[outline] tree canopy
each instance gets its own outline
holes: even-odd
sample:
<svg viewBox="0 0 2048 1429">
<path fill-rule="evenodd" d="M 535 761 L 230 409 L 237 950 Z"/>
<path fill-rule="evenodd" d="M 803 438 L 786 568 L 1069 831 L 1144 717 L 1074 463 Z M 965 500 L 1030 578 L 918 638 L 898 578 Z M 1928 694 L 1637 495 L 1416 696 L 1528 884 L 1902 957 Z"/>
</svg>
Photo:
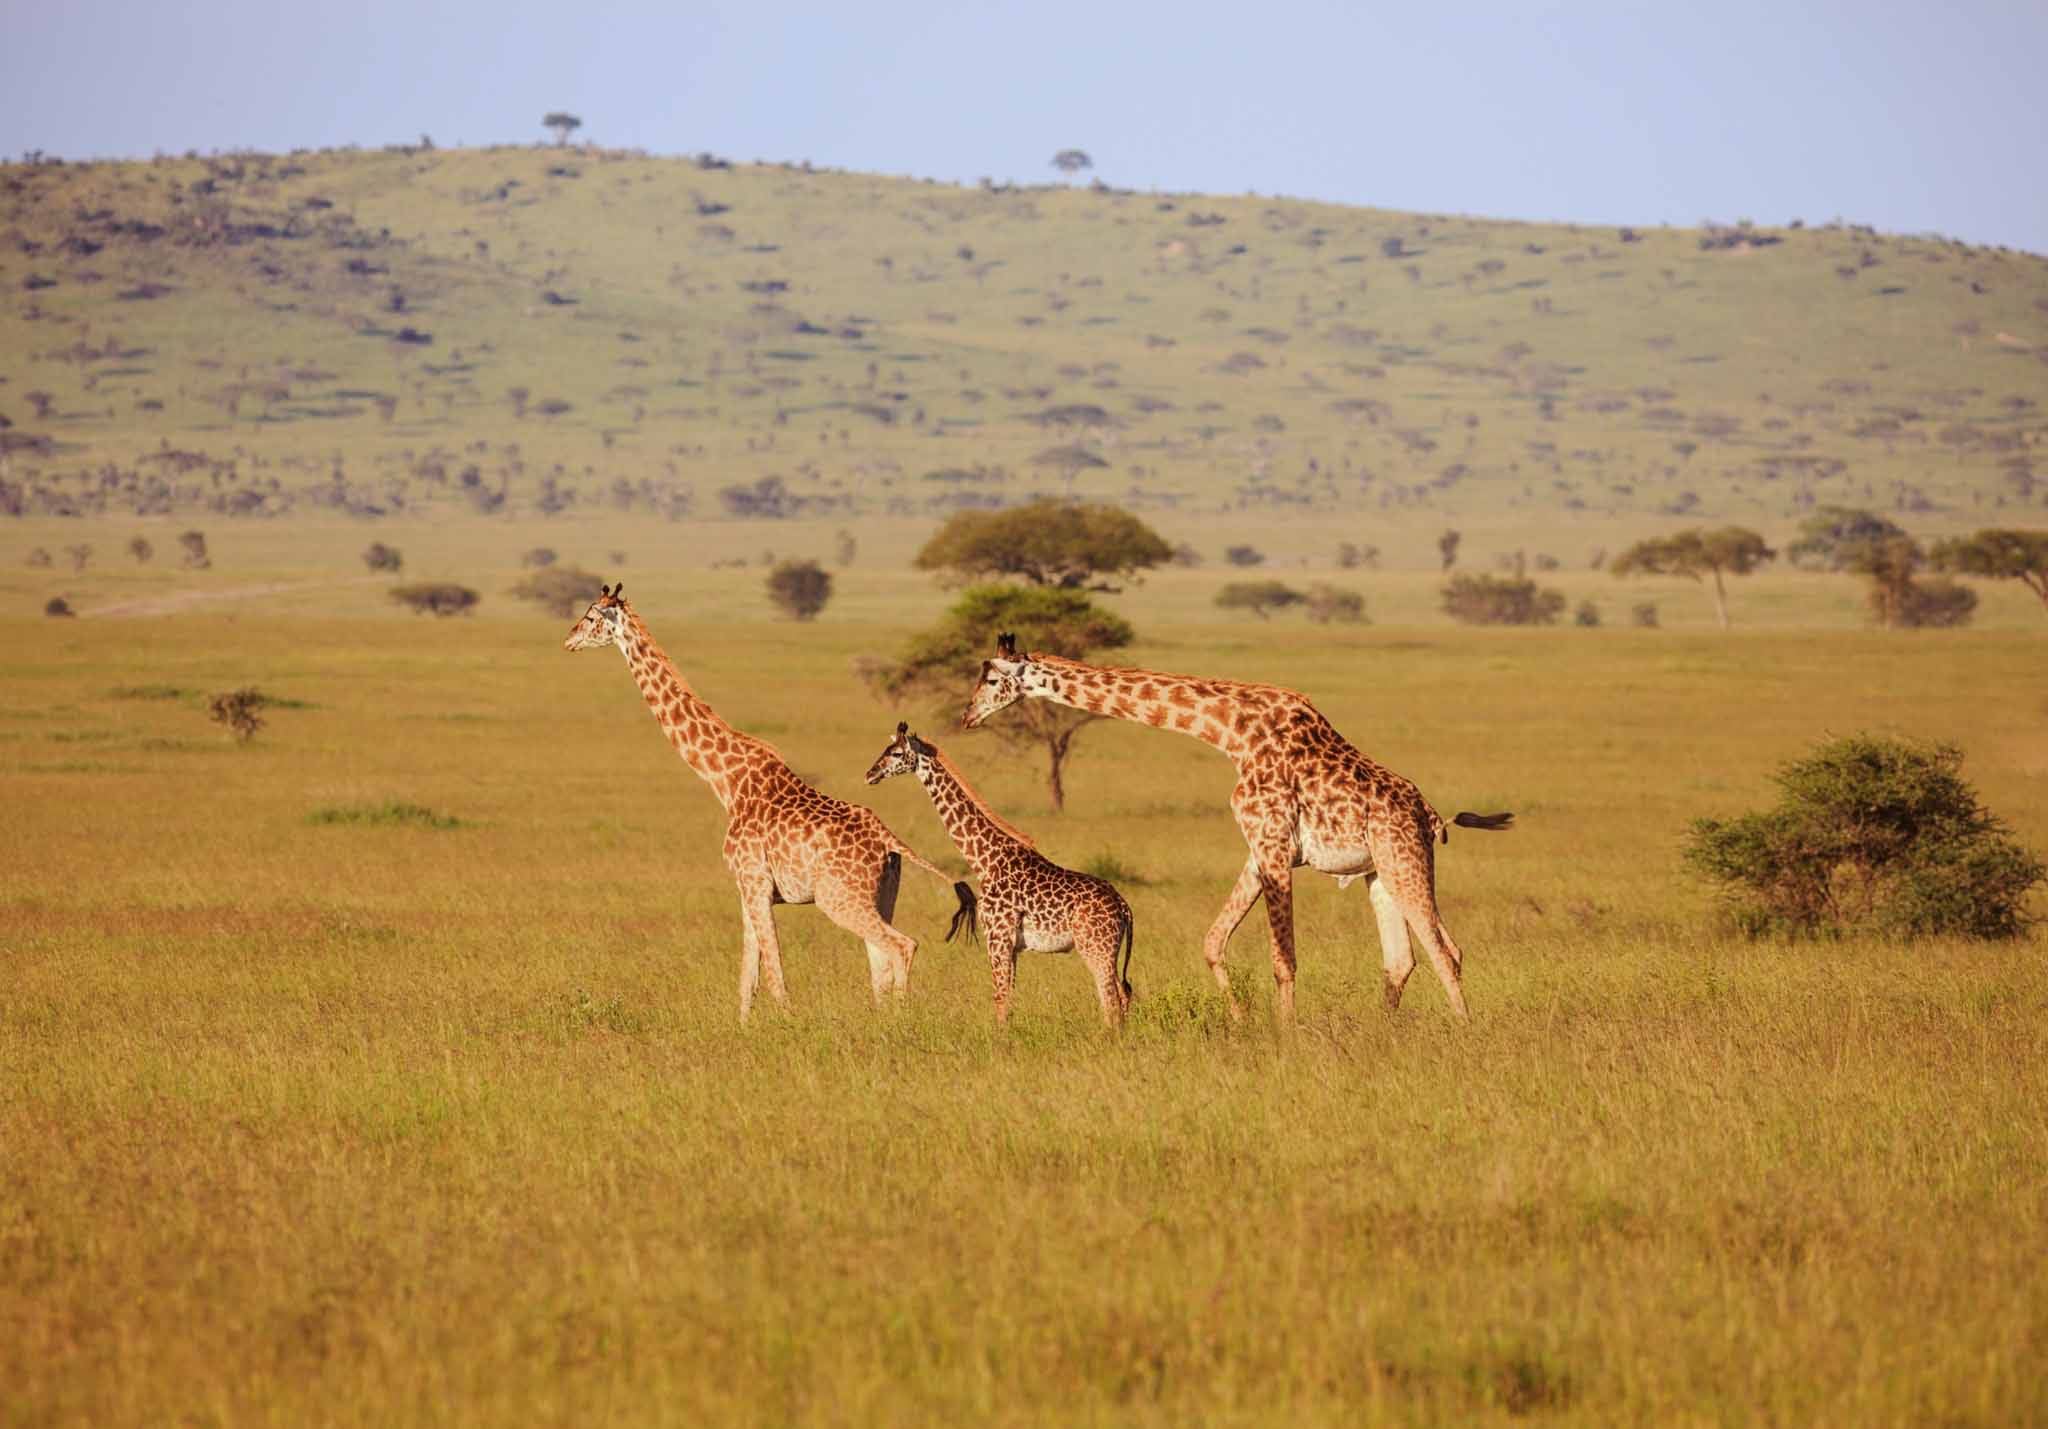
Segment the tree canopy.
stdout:
<svg viewBox="0 0 2048 1429">
<path fill-rule="evenodd" d="M 1968 538 L 1955 538 L 1938 543 L 1931 552 L 1931 560 L 1936 570 L 1992 579 L 2018 579 L 2048 607 L 2048 531 L 1985 529 Z"/>
<path fill-rule="evenodd" d="M 1729 623 L 1723 574 L 1746 575 L 1777 555 L 1766 543 L 1762 536 L 1750 529 L 1732 525 L 1716 529 L 1689 529 L 1670 536 L 1638 542 L 1613 560 L 1609 569 L 1617 577 L 1641 574 L 1678 575 L 1698 581 L 1708 574 L 1712 574 L 1719 622 L 1725 628 Z"/>
<path fill-rule="evenodd" d="M 1057 152 L 1050 161 L 1052 166 L 1064 173 L 1071 174 L 1093 167 L 1092 157 L 1087 153 L 1077 148 L 1068 148 Z"/>
<path fill-rule="evenodd" d="M 947 571 L 966 577 L 1013 576 L 1035 585 L 1069 589 L 1113 590 L 1102 578 L 1160 566 L 1172 558 L 1172 548 L 1140 518 L 1111 505 L 1038 502 L 1002 511 L 962 511 L 952 515 L 913 560 L 917 569 Z"/>
<path fill-rule="evenodd" d="M 773 604 L 791 618 L 801 621 L 813 619 L 824 607 L 832 595 L 833 577 L 813 560 L 786 560 L 777 565 L 765 579 L 765 590 Z"/>
<path fill-rule="evenodd" d="M 1822 506 L 1800 524 L 1800 537 L 1787 548 L 1787 558 L 1796 565 L 1837 571 L 1855 569 L 1859 561 L 1866 558 L 1871 548 L 1891 539 L 1905 537 L 1904 530 L 1886 518 L 1865 510 L 1835 506 Z"/>
<path fill-rule="evenodd" d="M 1263 620 L 1269 618 L 1270 612 L 1304 603 L 1306 596 L 1277 579 L 1263 581 L 1233 582 L 1226 585 L 1215 595 L 1214 602 L 1219 608 L 1248 610 Z"/>
<path fill-rule="evenodd" d="M 967 588 L 939 625 L 914 637 L 896 662 L 871 667 L 865 674 L 872 687 L 886 697 L 942 701 L 941 717 L 951 723 L 1001 632 L 1015 632 L 1020 648 L 1080 659 L 1099 651 L 1125 647 L 1135 638 L 1132 626 L 1117 615 L 1097 608 L 1083 592 L 1065 588 L 1010 585 L 986 585 Z M 1048 760 L 1048 791 L 1055 810 L 1064 806 L 1063 769 L 1075 732 L 1101 716 L 1042 700 L 1023 700 L 985 729 L 1008 745 L 1044 747 Z"/>
<path fill-rule="evenodd" d="M 576 115 L 563 111 L 554 111 L 545 115 L 542 121 L 544 127 L 555 131 L 557 145 L 564 144 L 571 132 L 582 127 L 583 121 Z"/>
</svg>

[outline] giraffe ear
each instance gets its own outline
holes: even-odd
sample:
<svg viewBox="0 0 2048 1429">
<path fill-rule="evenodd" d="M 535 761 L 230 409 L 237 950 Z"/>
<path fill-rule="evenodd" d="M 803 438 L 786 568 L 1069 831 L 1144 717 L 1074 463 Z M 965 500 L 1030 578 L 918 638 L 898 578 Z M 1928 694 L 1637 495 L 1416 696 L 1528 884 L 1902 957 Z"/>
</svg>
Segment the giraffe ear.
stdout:
<svg viewBox="0 0 2048 1429">
<path fill-rule="evenodd" d="M 621 581 L 612 587 L 611 594 L 612 598 L 616 600 L 622 600 L 623 596 L 623 582 Z"/>
<path fill-rule="evenodd" d="M 600 592 L 602 597 L 609 597 L 611 593 L 609 585 L 601 585 Z"/>
<path fill-rule="evenodd" d="M 1014 633 L 1005 632 L 998 635 L 998 651 L 1004 656 L 1014 658 L 1016 654 L 1016 637 Z"/>
<path fill-rule="evenodd" d="M 908 733 L 907 721 L 899 721 L 896 732 L 899 739 Z"/>
</svg>

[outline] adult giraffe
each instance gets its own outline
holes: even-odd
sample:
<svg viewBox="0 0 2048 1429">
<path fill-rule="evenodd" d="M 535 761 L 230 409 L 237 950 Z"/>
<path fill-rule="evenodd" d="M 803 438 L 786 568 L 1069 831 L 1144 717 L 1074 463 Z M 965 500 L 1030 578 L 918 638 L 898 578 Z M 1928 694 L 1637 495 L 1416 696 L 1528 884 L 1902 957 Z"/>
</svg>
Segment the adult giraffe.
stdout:
<svg viewBox="0 0 2048 1429">
<path fill-rule="evenodd" d="M 1250 853 L 1231 895 L 1205 936 L 1204 956 L 1235 1017 L 1242 1014 L 1230 992 L 1223 956 L 1227 941 L 1254 901 L 1264 895 L 1280 1018 L 1292 1019 L 1295 954 L 1292 909 L 1292 869 L 1303 866 L 1337 877 L 1340 887 L 1365 877 L 1382 942 L 1386 1001 L 1395 1008 L 1414 965 L 1409 929 L 1427 950 L 1457 1017 L 1467 1016 L 1461 981 L 1462 954 L 1442 922 L 1434 894 L 1434 844 L 1448 838 L 1448 826 L 1412 782 L 1361 754 L 1298 692 L 1270 685 L 1090 665 L 1055 655 L 1017 652 L 1014 635 L 1002 635 L 962 716 L 963 727 L 972 728 L 1021 698 L 1039 698 L 1119 719 L 1188 734 L 1223 751 L 1239 771 L 1230 803 Z M 1460 813 L 1451 822 L 1470 828 L 1504 829 L 1514 816 Z"/>
<path fill-rule="evenodd" d="M 727 811 L 729 824 L 723 847 L 724 861 L 738 888 L 744 923 L 739 1016 L 745 1022 L 760 978 L 778 1004 L 787 1000 L 772 905 L 815 902 L 828 918 L 863 941 L 870 960 L 872 993 L 878 1005 L 887 991 L 905 992 L 916 942 L 891 925 L 903 857 L 952 885 L 959 902 L 949 939 L 963 922 L 972 923 L 975 894 L 903 844 L 871 810 L 825 795 L 795 775 L 772 746 L 727 724 L 693 691 L 622 596 L 622 583 L 602 590 L 563 642 L 569 652 L 611 644 L 621 651 L 647 704 L 675 750 L 708 785 Z"/>
</svg>

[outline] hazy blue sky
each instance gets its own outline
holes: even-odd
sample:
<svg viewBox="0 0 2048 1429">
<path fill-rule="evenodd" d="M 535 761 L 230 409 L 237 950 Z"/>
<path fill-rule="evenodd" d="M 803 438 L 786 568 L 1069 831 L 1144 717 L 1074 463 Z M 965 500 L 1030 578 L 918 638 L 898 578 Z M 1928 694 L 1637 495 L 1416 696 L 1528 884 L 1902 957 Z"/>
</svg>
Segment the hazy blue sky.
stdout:
<svg viewBox="0 0 2048 1429">
<path fill-rule="evenodd" d="M 1142 189 L 1274 193 L 1404 209 L 1632 224 L 1835 219 L 2048 251 L 2048 0 L 1540 4 L 1104 2 L 823 4 L 722 0 L 636 5 L 354 0 L 312 6 L 287 0 L 8 0 L 0 50 L 0 152 L 118 157 L 244 147 L 272 150 L 434 139 L 440 144 L 542 141 L 541 114 L 563 107 L 586 119 L 580 139 L 665 153 L 714 153 L 965 181 L 1049 178 L 1056 149 L 1084 148 L 1105 182 Z"/>
</svg>

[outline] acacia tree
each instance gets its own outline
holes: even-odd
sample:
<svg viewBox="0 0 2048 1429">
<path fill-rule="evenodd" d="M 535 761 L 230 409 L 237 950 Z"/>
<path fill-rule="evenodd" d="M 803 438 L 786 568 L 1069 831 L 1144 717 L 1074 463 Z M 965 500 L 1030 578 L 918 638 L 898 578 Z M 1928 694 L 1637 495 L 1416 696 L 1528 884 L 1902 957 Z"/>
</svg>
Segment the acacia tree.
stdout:
<svg viewBox="0 0 2048 1429">
<path fill-rule="evenodd" d="M 772 603 L 791 618 L 801 621 L 813 619 L 826 605 L 832 595 L 833 577 L 813 560 L 786 560 L 775 566 L 765 581 L 765 589 Z"/>
<path fill-rule="evenodd" d="M 576 115 L 563 111 L 554 111 L 545 115 L 542 121 L 544 127 L 555 131 L 557 146 L 565 145 L 570 133 L 582 127 L 583 121 Z"/>
<path fill-rule="evenodd" d="M 898 661 L 870 667 L 863 676 L 884 697 L 942 700 L 944 718 L 956 717 L 959 703 L 972 687 L 999 632 L 1015 632 L 1021 647 L 1080 660 L 1093 652 L 1126 647 L 1134 638 L 1133 628 L 1120 617 L 1096 607 L 1081 591 L 1046 586 L 986 585 L 967 588 L 940 625 L 913 638 Z M 1076 732 L 1102 716 L 1043 700 L 1020 701 L 1005 719 L 983 728 L 1008 745 L 1042 747 L 1047 757 L 1047 789 L 1055 811 L 1064 808 L 1063 770 Z"/>
<path fill-rule="evenodd" d="M 1747 575 L 1762 564 L 1774 559 L 1776 554 L 1758 533 L 1738 525 L 1711 530 L 1693 528 L 1670 536 L 1641 541 L 1614 558 L 1609 569 L 1617 578 L 1633 575 L 1679 575 L 1699 582 L 1706 574 L 1712 574 L 1718 619 L 1724 629 L 1729 626 L 1724 574 Z"/>
<path fill-rule="evenodd" d="M 1993 579 L 2018 579 L 2048 607 L 2048 531 L 1985 529 L 1968 538 L 1955 538 L 1938 543 L 1929 555 L 1935 570 Z"/>
<path fill-rule="evenodd" d="M 1904 628 L 1950 628 L 1968 624 L 1978 600 L 1975 592 L 1946 578 L 1923 582 L 1915 579 L 1925 555 L 1914 541 L 1903 535 L 1861 547 L 1850 569 L 1871 579 L 1867 600 L 1874 619 L 1881 625 Z"/>
<path fill-rule="evenodd" d="M 1887 518 L 1865 510 L 1825 505 L 1801 522 L 1800 537 L 1787 548 L 1787 558 L 1795 565 L 1836 571 L 1854 569 L 1869 557 L 1872 549 L 1888 541 L 1906 536 L 1905 531 Z"/>
<path fill-rule="evenodd" d="M 1014 576 L 1038 586 L 1115 592 L 1103 577 L 1122 576 L 1170 562 L 1173 549 L 1141 519 L 1114 506 L 1040 501 L 1003 511 L 963 511 L 952 515 L 913 560 L 917 569 L 951 572 L 963 577 Z"/>
<path fill-rule="evenodd" d="M 1278 580 L 1248 582 L 1233 582 L 1226 585 L 1215 595 L 1214 602 L 1219 608 L 1230 610 L 1248 610 L 1262 620 L 1270 619 L 1270 612 L 1304 603 L 1306 596 Z"/>
<path fill-rule="evenodd" d="M 1050 161 L 1052 166 L 1064 174 L 1070 175 L 1093 167 L 1092 157 L 1084 151 L 1077 148 L 1068 148 L 1057 152 Z"/>
</svg>

